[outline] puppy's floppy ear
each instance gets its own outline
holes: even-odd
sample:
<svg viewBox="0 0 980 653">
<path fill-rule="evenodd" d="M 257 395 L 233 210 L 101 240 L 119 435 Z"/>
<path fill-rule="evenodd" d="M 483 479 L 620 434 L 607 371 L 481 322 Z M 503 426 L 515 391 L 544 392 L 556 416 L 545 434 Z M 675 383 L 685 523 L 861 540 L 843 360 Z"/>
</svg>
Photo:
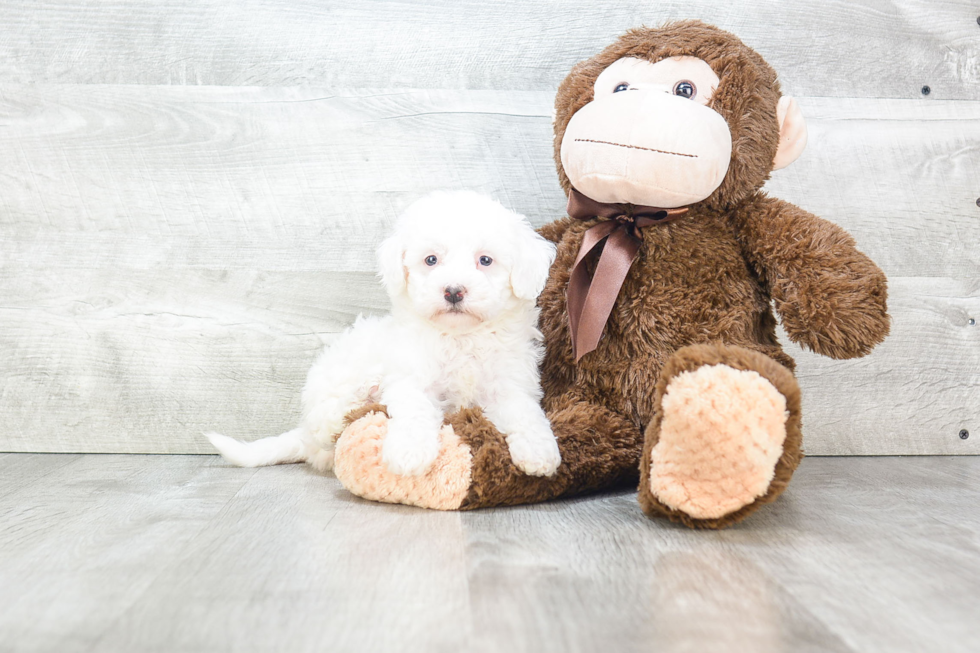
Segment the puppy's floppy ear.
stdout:
<svg viewBox="0 0 980 653">
<path fill-rule="evenodd" d="M 383 241 L 378 249 L 378 265 L 379 275 L 384 286 L 390 297 L 394 297 L 403 293 L 406 287 L 407 275 L 407 270 L 404 264 L 405 246 L 400 233 L 396 232 Z"/>
<path fill-rule="evenodd" d="M 548 278 L 551 265 L 556 255 L 556 246 L 538 234 L 533 229 L 526 221 L 522 220 L 516 229 L 517 241 L 515 251 L 516 255 L 510 274 L 510 282 L 515 296 L 520 299 L 535 300 L 544 288 Z"/>
</svg>

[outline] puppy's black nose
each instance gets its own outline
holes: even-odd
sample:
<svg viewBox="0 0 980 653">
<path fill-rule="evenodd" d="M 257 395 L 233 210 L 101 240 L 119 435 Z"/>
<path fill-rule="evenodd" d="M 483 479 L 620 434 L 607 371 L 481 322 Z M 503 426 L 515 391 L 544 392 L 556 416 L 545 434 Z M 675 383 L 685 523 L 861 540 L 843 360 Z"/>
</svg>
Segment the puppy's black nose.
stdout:
<svg viewBox="0 0 980 653">
<path fill-rule="evenodd" d="M 462 301 L 465 295 L 465 291 L 464 287 L 454 286 L 445 288 L 444 296 L 445 300 L 454 306 Z"/>
</svg>

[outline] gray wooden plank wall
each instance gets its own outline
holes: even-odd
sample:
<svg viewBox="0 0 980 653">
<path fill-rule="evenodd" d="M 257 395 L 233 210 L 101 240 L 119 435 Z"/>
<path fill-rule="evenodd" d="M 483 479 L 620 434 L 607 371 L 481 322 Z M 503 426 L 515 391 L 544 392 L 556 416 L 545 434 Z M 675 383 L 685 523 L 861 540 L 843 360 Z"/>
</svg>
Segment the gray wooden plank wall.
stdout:
<svg viewBox="0 0 980 653">
<path fill-rule="evenodd" d="M 703 18 L 738 34 L 777 67 L 786 93 L 797 96 L 810 125 L 810 146 L 798 163 L 773 175 L 769 190 L 847 228 L 890 276 L 894 335 L 869 358 L 838 363 L 789 348 L 801 361 L 807 452 L 815 454 L 977 454 L 980 450 L 980 8 L 970 1 L 822 0 L 806 3 L 704 0 L 650 2 L 538 1 L 324 2 L 238 3 L 210 0 L 34 3 L 25 0 L 0 4 L 0 415 L 0 451 L 208 452 L 199 432 L 213 428 L 250 439 L 283 430 L 295 423 L 304 373 L 320 347 L 361 312 L 383 312 L 387 301 L 373 278 L 373 248 L 402 207 L 432 188 L 470 188 L 489 193 L 541 224 L 561 216 L 564 204 L 551 159 L 551 107 L 555 88 L 572 64 L 596 52 L 625 28 L 685 17 Z"/>
</svg>

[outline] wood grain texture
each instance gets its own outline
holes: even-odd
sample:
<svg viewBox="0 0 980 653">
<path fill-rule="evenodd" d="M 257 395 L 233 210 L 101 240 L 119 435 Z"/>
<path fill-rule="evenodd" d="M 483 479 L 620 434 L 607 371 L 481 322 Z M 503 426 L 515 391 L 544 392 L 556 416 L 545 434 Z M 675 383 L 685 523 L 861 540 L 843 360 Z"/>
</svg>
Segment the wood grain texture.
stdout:
<svg viewBox="0 0 980 653">
<path fill-rule="evenodd" d="M 183 651 L 492 651 L 580 653 L 658 651 L 893 653 L 928 651 L 967 653 L 980 649 L 980 630 L 973 609 L 980 595 L 980 457 L 807 458 L 788 492 L 746 522 L 722 532 L 700 532 L 644 517 L 632 491 L 475 513 L 443 513 L 367 502 L 349 496 L 334 479 L 299 465 L 249 470 L 229 467 L 214 456 L 15 456 L 23 475 L 39 480 L 0 491 L 0 649 L 20 652 Z M 49 460 L 66 461 L 53 472 Z"/>
<path fill-rule="evenodd" d="M 969 323 L 970 317 L 980 314 L 980 278 L 969 279 L 893 277 L 889 279 L 889 308 L 893 319 L 891 336 L 868 357 L 851 361 L 836 361 L 794 348 L 803 396 L 804 449 L 807 453 L 821 455 L 979 454 L 980 446 L 980 327 Z M 960 439 L 960 430 L 971 432 L 969 439 Z"/>
<path fill-rule="evenodd" d="M 277 475 L 255 475 L 197 537 L 194 544 L 179 553 L 169 574 L 156 580 L 141 600 L 131 606 L 99 643 L 105 650 L 354 651 L 460 651 L 467 637 L 466 608 L 468 599 L 460 516 L 456 513 L 442 513 L 415 519 L 410 508 L 381 506 L 358 500 L 339 489 L 335 479 L 318 476 L 298 466 Z M 200 629 L 185 625 L 195 623 L 225 626 Z"/>
<path fill-rule="evenodd" d="M 6 287 L 24 305 L 1 310 L 13 320 L 0 336 L 3 349 L 14 354 L 3 363 L 5 431 L 0 438 L 3 449 L 35 451 L 131 451 L 157 453 L 208 452 L 201 435 L 208 428 L 255 437 L 291 429 L 299 414 L 299 393 L 312 360 L 334 332 L 341 330 L 360 312 L 369 313 L 386 299 L 370 275 L 317 272 L 286 276 L 272 272 L 187 270 L 145 272 L 118 270 L 70 270 L 50 279 L 51 285 L 39 290 L 17 282 Z"/>
<path fill-rule="evenodd" d="M 536 90 L 555 87 L 574 63 L 593 55 L 628 28 L 696 17 L 737 33 L 776 67 L 790 93 L 817 96 L 914 98 L 927 83 L 933 89 L 932 98 L 980 100 L 980 41 L 977 37 L 976 5 L 966 0 L 816 0 L 807 3 L 733 2 L 722 0 L 596 3 L 585 0 L 509 0 L 491 3 L 469 0 L 330 2 L 307 0 L 282 3 L 256 1 L 239 5 L 219 0 L 178 0 L 150 4 L 137 0 L 102 3 L 72 0 L 39 3 L 28 0 L 12 0 L 0 8 L 0 82 L 175 85 L 396 87 Z"/>
<path fill-rule="evenodd" d="M 433 188 L 474 188 L 494 195 L 540 224 L 561 215 L 564 202 L 550 159 L 549 92 L 399 91 L 6 85 L 0 88 L 0 156 L 10 164 L 0 171 L 0 336 L 1 407 L 8 426 L 0 436 L 0 450 L 208 453 L 200 431 L 216 429 L 250 439 L 289 429 L 297 418 L 299 389 L 316 351 L 359 313 L 384 311 L 388 302 L 374 279 L 374 248 L 395 216 L 412 199 Z M 802 355 L 807 450 L 812 453 L 977 453 L 977 438 L 959 440 L 959 428 L 980 430 L 977 420 L 980 327 L 967 326 L 978 315 L 980 218 L 973 196 L 979 175 L 980 102 L 800 98 L 811 127 L 810 148 L 799 161 L 770 180 L 771 192 L 843 225 L 891 277 L 894 336 L 868 360 L 840 363 Z"/>
<path fill-rule="evenodd" d="M 131 604 L 146 592 L 155 579 L 170 572 L 172 552 L 181 550 L 215 516 L 253 473 L 248 469 L 232 474 L 212 466 L 213 459 L 196 457 L 146 459 L 85 456 L 34 483 L 0 497 L 2 569 L 0 576 L 6 601 L 0 616 L 0 649 L 14 651 L 91 651 Z"/>
<path fill-rule="evenodd" d="M 16 454 L 1 454 L 0 459 L 0 496 L 4 496 L 29 485 L 37 481 L 82 457 L 81 455 Z"/>
<path fill-rule="evenodd" d="M 7 418 L 0 449 L 18 451 L 208 452 L 199 432 L 215 428 L 251 439 L 288 429 L 297 418 L 299 389 L 317 349 L 359 313 L 384 311 L 387 301 L 374 279 L 374 247 L 399 210 L 421 193 L 438 187 L 473 188 L 489 192 L 541 224 L 561 214 L 564 202 L 550 161 L 549 93 L 43 86 L 4 86 L 0 156 L 11 164 L 0 173 L 0 312 L 3 390 L 0 407 Z M 977 439 L 959 440 L 959 428 L 980 430 L 977 420 L 980 328 L 967 325 L 980 314 L 978 295 L 980 220 L 972 197 L 979 177 L 980 103 L 800 98 L 811 126 L 810 148 L 797 163 L 773 176 L 771 192 L 843 225 L 892 278 L 893 337 L 868 360 L 840 363 L 801 355 L 806 408 L 806 447 L 812 453 L 977 453 Z"/>
<path fill-rule="evenodd" d="M 870 255 L 890 276 L 951 277 L 969 279 L 980 277 L 980 250 L 973 245 L 980 241 L 980 207 L 975 203 L 980 196 L 980 103 L 814 98 L 798 98 L 808 124 L 809 142 L 801 158 L 784 170 L 776 171 L 765 188 L 773 195 L 795 203 L 809 211 L 843 226 L 855 237 L 861 249 Z"/>
<path fill-rule="evenodd" d="M 492 194 L 541 221 L 553 219 L 560 194 L 549 147 L 540 147 L 550 136 L 550 94 L 476 91 L 432 91 L 94 86 L 0 86 L 0 152 L 7 163 L 2 173 L 0 204 L 6 235 L 13 237 L 68 233 L 93 240 L 90 247 L 72 249 L 101 253 L 96 244 L 116 249 L 126 245 L 103 240 L 108 234 L 125 234 L 132 250 L 118 253 L 137 265 L 199 263 L 202 254 L 209 265 L 222 248 L 244 268 L 257 263 L 291 269 L 289 252 L 298 246 L 340 269 L 374 270 L 372 247 L 397 213 L 426 190 L 445 187 L 478 189 Z M 289 246 L 257 262 L 247 257 L 285 239 Z M 192 249 L 160 252 L 158 244 L 187 239 Z M 241 253 L 228 248 L 228 241 L 240 246 Z"/>
<path fill-rule="evenodd" d="M 436 188 L 470 188 L 491 194 L 540 225 L 561 215 L 565 206 L 551 157 L 551 92 L 401 91 L 65 86 L 28 87 L 0 85 L 0 155 L 7 164 L 0 173 L 0 219 L 4 235 L 0 250 L 4 265 L 29 265 L 41 259 L 51 266 L 210 267 L 279 270 L 374 271 L 373 248 L 399 211 L 419 195 Z M 799 98 L 811 132 L 808 148 L 795 164 L 774 174 L 769 190 L 845 227 L 891 276 L 972 276 L 980 273 L 980 251 L 965 244 L 980 240 L 980 218 L 975 201 L 980 192 L 980 102 Z"/>
</svg>

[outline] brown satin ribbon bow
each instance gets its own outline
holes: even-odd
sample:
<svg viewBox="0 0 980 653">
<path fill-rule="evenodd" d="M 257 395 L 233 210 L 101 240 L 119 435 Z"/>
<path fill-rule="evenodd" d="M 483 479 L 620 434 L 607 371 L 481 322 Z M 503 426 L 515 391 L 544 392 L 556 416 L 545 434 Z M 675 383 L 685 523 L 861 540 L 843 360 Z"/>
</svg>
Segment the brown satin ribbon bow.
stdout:
<svg viewBox="0 0 980 653">
<path fill-rule="evenodd" d="M 673 208 L 669 209 L 639 205 L 596 202 L 572 188 L 568 198 L 567 212 L 570 217 L 582 220 L 605 219 L 586 231 L 571 273 L 567 291 L 567 304 L 573 353 L 576 363 L 583 356 L 596 348 L 602 332 L 642 241 L 642 228 L 671 221 L 686 213 L 688 208 Z M 605 240 L 606 240 L 591 280 L 586 269 L 585 258 Z"/>
</svg>

